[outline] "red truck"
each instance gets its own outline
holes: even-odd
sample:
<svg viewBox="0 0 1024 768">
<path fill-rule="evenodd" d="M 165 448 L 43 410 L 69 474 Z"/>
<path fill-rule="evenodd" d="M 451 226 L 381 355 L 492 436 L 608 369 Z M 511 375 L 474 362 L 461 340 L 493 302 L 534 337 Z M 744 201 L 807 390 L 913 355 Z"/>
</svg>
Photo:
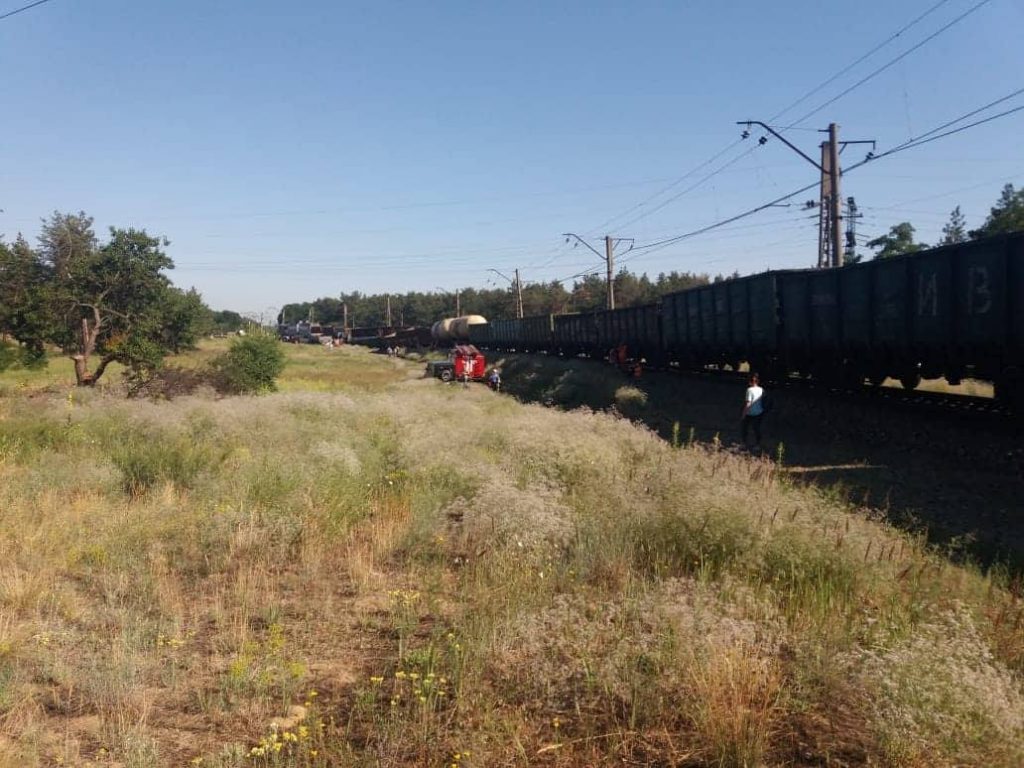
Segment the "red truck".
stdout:
<svg viewBox="0 0 1024 768">
<path fill-rule="evenodd" d="M 484 381 L 486 374 L 486 363 L 485 356 L 472 345 L 456 345 L 449 354 L 449 359 L 442 361 L 431 361 L 426 364 L 426 375 L 439 378 L 443 381 L 461 380 Z"/>
</svg>

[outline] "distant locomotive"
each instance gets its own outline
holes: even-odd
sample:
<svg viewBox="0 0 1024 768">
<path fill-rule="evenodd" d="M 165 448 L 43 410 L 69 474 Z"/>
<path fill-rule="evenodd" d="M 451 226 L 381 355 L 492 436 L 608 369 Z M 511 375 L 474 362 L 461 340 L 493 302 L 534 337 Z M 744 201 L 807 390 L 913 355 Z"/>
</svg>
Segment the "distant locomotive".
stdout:
<svg viewBox="0 0 1024 768">
<path fill-rule="evenodd" d="M 632 355 L 653 364 L 697 368 L 747 363 L 768 379 L 799 375 L 841 384 L 879 383 L 891 376 L 912 389 L 924 378 L 944 377 L 953 385 L 968 376 L 994 381 L 997 396 L 1024 411 L 1024 233 L 1016 233 L 833 269 L 783 270 L 727 280 L 666 295 L 654 304 L 612 310 L 500 320 L 468 327 L 469 340 L 479 348 L 509 351 L 538 351 L 573 356 L 605 357 L 612 348 L 625 344 Z"/>
</svg>

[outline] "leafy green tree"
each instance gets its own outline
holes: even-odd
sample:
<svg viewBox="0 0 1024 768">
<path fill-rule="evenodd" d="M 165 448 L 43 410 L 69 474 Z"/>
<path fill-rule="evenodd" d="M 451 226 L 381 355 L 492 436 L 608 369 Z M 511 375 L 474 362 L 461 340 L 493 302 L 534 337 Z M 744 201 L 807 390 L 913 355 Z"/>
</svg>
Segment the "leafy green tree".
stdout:
<svg viewBox="0 0 1024 768">
<path fill-rule="evenodd" d="M 915 242 L 914 238 L 915 228 L 908 222 L 903 222 L 891 227 L 889 233 L 868 242 L 867 247 L 879 250 L 875 255 L 874 259 L 882 259 L 919 251 L 927 248 L 927 244 Z"/>
<path fill-rule="evenodd" d="M 39 254 L 43 262 L 51 268 L 59 278 L 65 278 L 72 264 L 77 260 L 88 257 L 96 251 L 98 244 L 93 228 L 93 219 L 83 212 L 76 214 L 59 213 L 55 211 L 49 219 L 43 219 L 39 240 Z"/>
<path fill-rule="evenodd" d="M 91 385 L 100 379 L 109 364 L 116 361 L 140 375 L 159 366 L 164 355 L 174 347 L 167 344 L 163 324 L 165 310 L 175 301 L 174 292 L 164 271 L 173 268 L 173 262 L 160 248 L 167 243 L 140 230 L 111 228 L 109 242 L 87 254 L 76 254 L 67 262 L 65 278 L 58 277 L 57 300 L 63 306 L 62 323 L 58 339 L 68 346 L 79 385 Z M 96 370 L 90 370 L 90 358 L 95 355 L 100 358 Z M 66 343 L 69 337 L 74 339 L 73 346 Z"/>
<path fill-rule="evenodd" d="M 20 343 L 15 353 L 4 356 L 8 364 L 16 362 L 31 366 L 45 363 L 45 342 L 52 330 L 50 277 L 53 271 L 46 265 L 41 263 L 26 241 L 20 235 L 12 247 L 0 242 L 0 334 L 9 336 Z"/>
<path fill-rule="evenodd" d="M 229 310 L 212 312 L 210 332 L 233 333 L 244 327 L 246 323 L 245 319 L 239 313 Z"/>
<path fill-rule="evenodd" d="M 958 204 L 951 213 L 949 221 L 944 226 L 942 232 L 942 237 L 939 242 L 940 245 L 950 245 L 965 242 L 968 238 L 966 227 L 966 221 Z"/>
<path fill-rule="evenodd" d="M 970 232 L 971 238 L 978 238 L 1016 231 L 1024 230 L 1024 189 L 1016 190 L 1013 184 L 1006 184 L 995 206 L 990 209 L 990 213 L 983 225 L 978 229 Z"/>
<path fill-rule="evenodd" d="M 194 348 L 200 337 L 211 332 L 213 325 L 213 312 L 205 305 L 200 294 L 193 288 L 185 291 L 172 287 L 167 291 L 165 299 L 159 307 L 162 345 L 165 349 L 175 354 Z"/>
</svg>

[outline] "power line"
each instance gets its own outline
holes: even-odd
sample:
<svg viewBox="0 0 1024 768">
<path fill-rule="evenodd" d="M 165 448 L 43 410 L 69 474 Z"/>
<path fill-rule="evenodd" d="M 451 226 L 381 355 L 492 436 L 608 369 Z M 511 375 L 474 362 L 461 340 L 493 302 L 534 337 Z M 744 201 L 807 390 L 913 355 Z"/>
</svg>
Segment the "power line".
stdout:
<svg viewBox="0 0 1024 768">
<path fill-rule="evenodd" d="M 702 185 L 729 167 L 753 153 L 760 145 L 755 144 L 745 152 L 726 162 L 691 185 L 669 198 L 663 201 L 655 207 L 619 225 L 620 228 L 625 228 L 659 211 Z"/>
<path fill-rule="evenodd" d="M 36 0 L 36 1 L 24 6 L 11 11 L 4 14 L 0 15 L 0 20 L 3 20 L 20 13 L 26 11 L 50 1 L 48 0 Z"/>
<path fill-rule="evenodd" d="M 740 144 L 743 140 L 739 139 L 732 142 L 708 159 L 691 169 L 662 189 L 626 210 L 615 215 L 588 231 L 592 233 L 599 231 L 617 220 L 634 212 L 665 193 L 673 189 L 681 183 L 702 169 L 708 166 Z"/>
<path fill-rule="evenodd" d="M 925 11 L 842 69 L 803 95 L 770 118 L 769 123 L 774 121 L 838 79 L 922 21 L 950 0 L 939 0 Z M 827 102 L 783 129 L 788 130 L 809 117 L 871 79 L 910 54 L 979 8 L 991 0 L 982 0 L 978 4 L 933 34 Z M 692 169 L 669 185 L 628 209 L 611 217 L 590 231 L 595 232 L 643 207 L 652 201 L 674 188 L 700 170 L 706 167 L 729 152 L 741 143 L 741 139 L 729 144 L 710 158 Z M 677 195 L 641 216 L 617 226 L 624 227 L 658 211 L 686 194 L 688 190 Z M 735 160 L 725 166 L 731 165 Z"/>
<path fill-rule="evenodd" d="M 870 73 L 838 94 L 792 122 L 792 126 L 798 124 L 810 117 L 874 78 L 928 43 L 991 1 L 992 0 L 980 0 L 976 4 L 913 46 Z"/>
<path fill-rule="evenodd" d="M 728 218 L 677 236 L 634 247 L 635 256 L 623 258 L 620 263 L 645 255 L 684 239 L 694 237 L 738 220 L 752 215 L 818 186 L 818 181 L 793 192 Z M 864 160 L 845 169 L 844 175 L 868 163 L 969 129 L 1015 113 L 1024 110 L 1024 105 L 1019 106 L 943 133 L 932 135 L 937 128 L 931 130 L 922 135 L 930 137 L 912 143 L 900 145 L 879 155 L 870 155 Z M 946 124 L 951 125 L 981 110 L 973 110 Z"/>
<path fill-rule="evenodd" d="M 637 247 L 633 250 L 642 252 L 621 261 L 631 260 L 640 255 L 647 255 L 654 251 L 650 249 L 659 249 L 680 241 L 702 234 L 747 217 L 792 198 L 818 186 L 820 182 L 816 181 L 780 197 L 731 217 L 719 221 L 701 228 L 672 237 Z"/>
<path fill-rule="evenodd" d="M 788 199 L 817 186 L 818 182 L 814 183 L 745 212 L 694 231 L 633 248 L 633 251 L 648 249 L 659 249 L 684 239 L 698 235 L 721 227 L 747 217 L 767 208 L 776 206 Z M 589 269 L 582 272 L 554 281 L 561 283 L 594 273 L 595 269 Z M 646 255 L 654 251 L 621 258 L 619 264 L 632 260 L 638 255 Z M 769 222 L 773 225 L 778 222 Z"/>
<path fill-rule="evenodd" d="M 943 133 L 938 134 L 922 140 L 916 140 L 911 143 L 906 143 L 876 157 L 871 158 L 868 161 L 888 156 L 909 149 L 915 148 L 933 141 L 953 135 L 969 129 L 1015 113 L 1024 110 L 1024 104 L 1016 107 Z M 960 118 L 953 123 L 965 118 Z"/>
<path fill-rule="evenodd" d="M 975 115 L 1001 103 L 1007 101 L 1024 92 L 1024 87 L 1015 90 L 1011 93 L 963 115 L 953 120 L 951 120 L 916 137 L 909 139 L 899 147 L 919 142 L 923 139 L 935 133 Z"/>
<path fill-rule="evenodd" d="M 950 0 L 940 0 L 927 10 L 851 63 L 809 91 L 785 108 L 770 118 L 768 122 L 773 122 L 851 70 L 906 32 Z M 795 128 L 795 126 L 788 126 L 786 130 Z"/>
</svg>

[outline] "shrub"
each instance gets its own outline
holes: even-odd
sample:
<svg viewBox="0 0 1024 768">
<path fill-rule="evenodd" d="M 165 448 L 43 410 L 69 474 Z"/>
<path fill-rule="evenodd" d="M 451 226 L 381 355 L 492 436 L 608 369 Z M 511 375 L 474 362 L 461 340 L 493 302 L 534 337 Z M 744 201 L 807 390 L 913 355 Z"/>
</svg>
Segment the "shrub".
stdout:
<svg viewBox="0 0 1024 768">
<path fill-rule="evenodd" d="M 213 362 L 213 367 L 219 374 L 226 390 L 236 393 L 257 393 L 276 390 L 276 380 L 285 367 L 285 356 L 276 337 L 265 334 L 258 334 L 235 340 L 227 352 L 217 357 Z"/>
<path fill-rule="evenodd" d="M 122 488 L 129 496 L 136 497 L 144 494 L 159 483 L 168 482 L 180 489 L 190 488 L 204 469 L 215 470 L 227 454 L 218 455 L 204 442 L 198 442 L 188 435 L 177 435 L 149 434 L 130 439 L 117 447 L 111 454 L 112 462 L 121 474 Z"/>
</svg>

